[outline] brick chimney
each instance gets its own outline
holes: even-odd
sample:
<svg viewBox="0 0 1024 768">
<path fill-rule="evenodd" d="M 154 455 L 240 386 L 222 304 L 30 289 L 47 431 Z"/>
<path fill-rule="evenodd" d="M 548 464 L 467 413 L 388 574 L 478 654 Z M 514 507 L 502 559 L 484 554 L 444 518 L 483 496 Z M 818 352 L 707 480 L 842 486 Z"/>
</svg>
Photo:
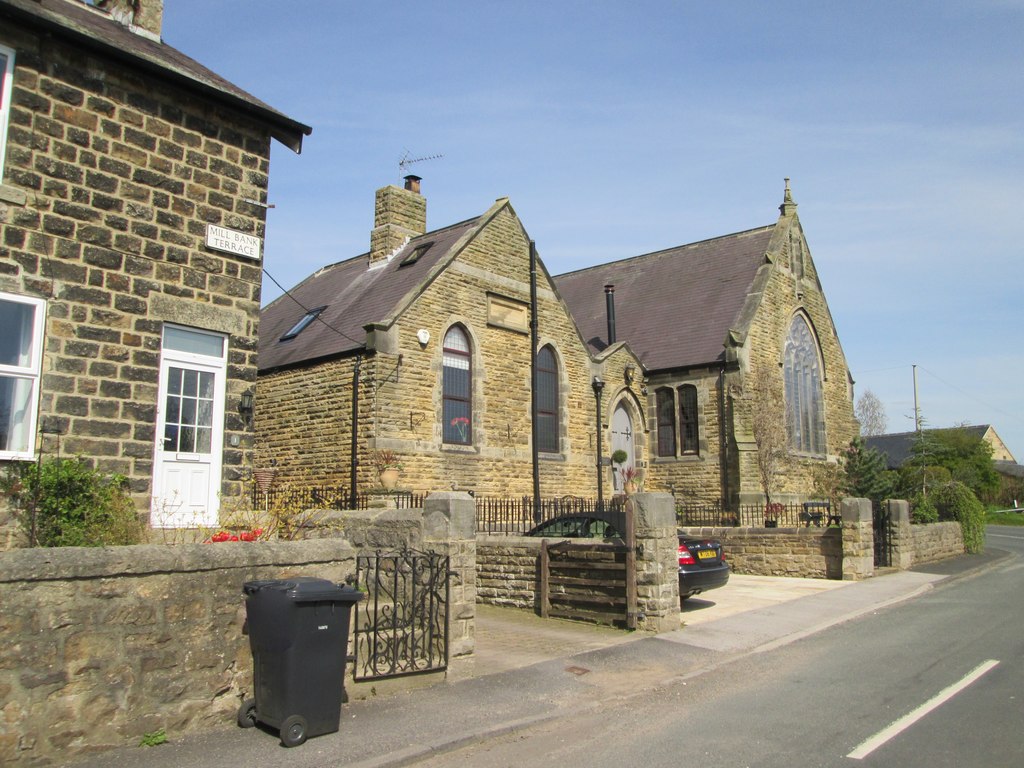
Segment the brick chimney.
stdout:
<svg viewBox="0 0 1024 768">
<path fill-rule="evenodd" d="M 371 239 L 369 261 L 370 265 L 390 259 L 407 240 L 422 234 L 426 231 L 426 202 L 420 193 L 420 177 L 413 175 L 405 176 L 405 189 L 390 185 L 377 190 L 375 201 L 374 228 L 371 233 Z"/>
</svg>

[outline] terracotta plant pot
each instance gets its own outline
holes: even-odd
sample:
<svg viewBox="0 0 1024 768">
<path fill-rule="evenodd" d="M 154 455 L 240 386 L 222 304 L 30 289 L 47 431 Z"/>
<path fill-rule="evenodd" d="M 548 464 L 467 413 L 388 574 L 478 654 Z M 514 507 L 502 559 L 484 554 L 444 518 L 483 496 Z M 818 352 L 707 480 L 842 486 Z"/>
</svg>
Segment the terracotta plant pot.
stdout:
<svg viewBox="0 0 1024 768">
<path fill-rule="evenodd" d="M 386 491 L 393 491 L 397 485 L 399 477 L 399 469 L 390 468 L 380 471 L 379 478 L 381 485 Z"/>
</svg>

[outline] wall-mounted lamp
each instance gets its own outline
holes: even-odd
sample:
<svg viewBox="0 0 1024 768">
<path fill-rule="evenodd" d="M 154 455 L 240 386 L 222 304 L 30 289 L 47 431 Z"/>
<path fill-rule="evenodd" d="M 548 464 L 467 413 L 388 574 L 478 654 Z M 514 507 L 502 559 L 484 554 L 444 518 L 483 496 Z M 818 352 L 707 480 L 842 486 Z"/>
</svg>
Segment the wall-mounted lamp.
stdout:
<svg viewBox="0 0 1024 768">
<path fill-rule="evenodd" d="M 250 417 L 252 416 L 254 408 L 254 394 L 250 391 L 246 391 L 241 394 L 239 400 L 239 411 L 243 416 Z"/>
</svg>

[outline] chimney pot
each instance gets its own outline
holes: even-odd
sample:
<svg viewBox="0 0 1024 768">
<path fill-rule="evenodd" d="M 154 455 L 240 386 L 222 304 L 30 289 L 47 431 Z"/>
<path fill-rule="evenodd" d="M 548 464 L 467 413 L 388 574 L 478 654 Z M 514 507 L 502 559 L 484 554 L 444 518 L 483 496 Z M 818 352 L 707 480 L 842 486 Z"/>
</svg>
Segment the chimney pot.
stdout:
<svg viewBox="0 0 1024 768">
<path fill-rule="evenodd" d="M 421 182 L 421 177 L 411 174 L 404 177 L 405 181 L 405 189 L 416 194 L 420 194 Z"/>
</svg>

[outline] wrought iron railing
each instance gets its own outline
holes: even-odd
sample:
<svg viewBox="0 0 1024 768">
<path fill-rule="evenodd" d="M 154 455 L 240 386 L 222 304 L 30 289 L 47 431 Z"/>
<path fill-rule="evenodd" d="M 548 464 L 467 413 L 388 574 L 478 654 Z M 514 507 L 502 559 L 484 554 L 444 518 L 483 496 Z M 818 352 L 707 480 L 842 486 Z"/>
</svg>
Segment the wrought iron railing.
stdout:
<svg viewBox="0 0 1024 768">
<path fill-rule="evenodd" d="M 680 526 L 687 527 L 709 526 L 718 527 L 732 526 L 755 527 L 773 527 L 826 526 L 837 522 L 837 518 L 828 502 L 812 502 L 783 504 L 774 502 L 768 506 L 762 503 L 741 505 L 736 510 L 722 510 L 719 504 L 694 504 L 676 505 L 677 521 Z"/>
<path fill-rule="evenodd" d="M 293 488 L 289 487 L 261 490 L 255 483 L 251 490 L 251 500 L 255 509 L 285 508 L 300 509 L 368 509 L 372 500 L 380 498 L 381 494 L 365 492 L 357 493 L 353 507 L 350 490 L 346 486 Z M 394 491 L 387 494 L 399 509 L 416 509 L 422 507 L 425 495 L 409 491 Z"/>
<path fill-rule="evenodd" d="M 477 532 L 495 534 L 520 534 L 547 520 L 566 514 L 584 514 L 596 512 L 600 510 L 597 500 L 573 496 L 566 496 L 551 498 L 541 498 L 536 506 L 532 496 L 512 497 L 479 497 L 475 497 L 476 507 Z M 606 512 L 612 505 L 606 501 Z"/>
</svg>

